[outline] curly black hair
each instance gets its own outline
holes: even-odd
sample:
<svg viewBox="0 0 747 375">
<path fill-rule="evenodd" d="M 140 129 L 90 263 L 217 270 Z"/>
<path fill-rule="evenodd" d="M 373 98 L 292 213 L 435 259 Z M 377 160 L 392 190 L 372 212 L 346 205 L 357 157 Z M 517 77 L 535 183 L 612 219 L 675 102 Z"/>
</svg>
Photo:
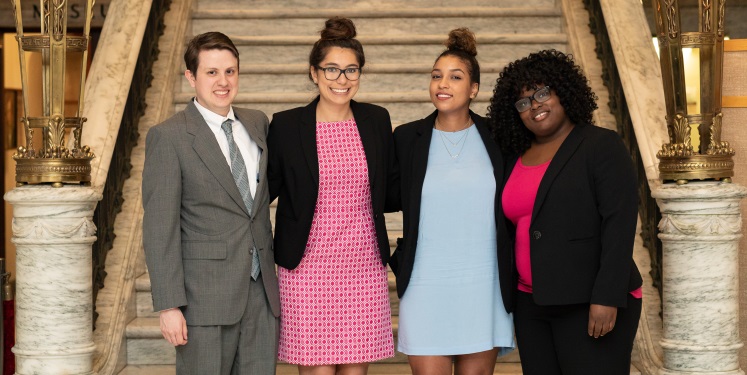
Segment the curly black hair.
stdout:
<svg viewBox="0 0 747 375">
<path fill-rule="evenodd" d="M 525 127 L 514 105 L 524 88 L 532 88 L 543 84 L 551 87 L 559 99 L 567 116 L 575 126 L 593 125 L 592 112 L 597 109 L 596 96 L 592 91 L 580 67 L 574 63 L 572 55 L 552 49 L 537 52 L 508 64 L 498 76 L 488 110 L 488 122 L 494 137 L 501 147 L 504 153 L 521 154 L 529 148 L 535 135 Z"/>
</svg>

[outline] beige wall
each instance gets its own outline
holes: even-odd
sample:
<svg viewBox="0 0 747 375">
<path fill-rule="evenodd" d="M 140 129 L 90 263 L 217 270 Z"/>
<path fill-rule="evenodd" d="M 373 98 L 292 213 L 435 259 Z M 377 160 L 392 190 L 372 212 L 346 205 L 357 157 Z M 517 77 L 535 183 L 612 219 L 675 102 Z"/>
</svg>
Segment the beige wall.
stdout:
<svg viewBox="0 0 747 375">
<path fill-rule="evenodd" d="M 4 81 L 5 89 L 21 89 L 19 65 L 18 49 L 14 34 L 7 33 L 3 35 Z M 41 66 L 41 58 L 39 54 L 26 53 L 26 62 L 28 71 L 33 73 L 28 75 L 29 82 L 29 114 L 39 116 L 42 112 L 42 102 L 38 99 L 42 97 Z M 13 215 L 12 206 L 4 201 L 5 209 L 5 240 L 6 270 L 12 273 L 12 278 L 15 279 L 15 261 L 16 257 L 15 246 L 11 243 L 12 231 L 12 219 Z M 12 158 L 15 149 L 3 150 L 5 167 L 4 186 L 4 193 L 15 187 L 15 162 Z M 26 142 L 24 138 L 19 136 L 18 143 Z M 19 131 L 20 136 L 24 131 Z"/>
<path fill-rule="evenodd" d="M 741 108 L 723 108 L 723 121 L 722 140 L 728 141 L 735 150 L 735 173 L 733 181 L 747 187 L 747 104 Z M 742 51 L 726 52 L 724 60 L 724 72 L 723 95 L 731 97 L 740 96 L 747 98 L 747 44 L 747 40 L 742 40 L 746 48 Z M 740 336 L 743 342 L 747 343 L 747 255 L 745 251 L 747 247 L 747 201 L 743 200 L 741 204 L 742 216 L 742 228 L 743 236 L 740 243 L 739 279 L 740 299 L 739 303 L 740 309 Z M 742 369 L 747 369 L 747 351 L 743 347 L 740 357 L 740 365 Z M 730 41 L 727 47 L 739 44 L 740 41 Z"/>
</svg>

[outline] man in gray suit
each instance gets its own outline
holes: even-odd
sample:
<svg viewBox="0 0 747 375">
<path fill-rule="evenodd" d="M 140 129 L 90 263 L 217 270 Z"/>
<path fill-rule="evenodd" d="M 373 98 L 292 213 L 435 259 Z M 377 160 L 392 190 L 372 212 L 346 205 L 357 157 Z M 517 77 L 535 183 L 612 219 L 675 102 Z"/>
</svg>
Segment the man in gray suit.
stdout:
<svg viewBox="0 0 747 375">
<path fill-rule="evenodd" d="M 262 112 L 232 107 L 238 89 L 239 53 L 230 39 L 221 33 L 211 32 L 194 37 L 185 50 L 186 78 L 195 90 L 195 97 L 185 108 L 163 123 L 151 128 L 146 139 L 146 153 L 142 186 L 144 211 L 143 228 L 143 244 L 151 280 L 154 310 L 160 312 L 160 327 L 165 339 L 176 347 L 176 374 L 238 374 L 251 375 L 274 374 L 277 351 L 279 305 L 278 287 L 274 264 L 266 171 L 267 166 L 266 139 L 268 119 Z"/>
</svg>

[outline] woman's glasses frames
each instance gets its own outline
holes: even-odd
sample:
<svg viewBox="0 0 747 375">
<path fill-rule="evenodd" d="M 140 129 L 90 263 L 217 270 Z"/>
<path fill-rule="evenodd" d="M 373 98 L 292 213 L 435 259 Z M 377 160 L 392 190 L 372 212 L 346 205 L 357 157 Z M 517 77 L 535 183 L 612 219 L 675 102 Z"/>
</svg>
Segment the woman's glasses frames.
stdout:
<svg viewBox="0 0 747 375">
<path fill-rule="evenodd" d="M 355 67 L 351 67 L 342 69 L 335 67 L 323 67 L 317 66 L 317 69 L 322 70 L 326 79 L 332 81 L 336 81 L 340 76 L 344 74 L 346 78 L 351 81 L 355 81 L 359 79 L 361 74 L 361 68 Z"/>
<path fill-rule="evenodd" d="M 521 113 L 526 111 L 530 109 L 532 104 L 531 101 L 533 100 L 539 103 L 547 101 L 550 97 L 550 86 L 545 86 L 538 89 L 529 97 L 523 98 L 515 102 L 515 106 L 518 112 Z"/>
</svg>

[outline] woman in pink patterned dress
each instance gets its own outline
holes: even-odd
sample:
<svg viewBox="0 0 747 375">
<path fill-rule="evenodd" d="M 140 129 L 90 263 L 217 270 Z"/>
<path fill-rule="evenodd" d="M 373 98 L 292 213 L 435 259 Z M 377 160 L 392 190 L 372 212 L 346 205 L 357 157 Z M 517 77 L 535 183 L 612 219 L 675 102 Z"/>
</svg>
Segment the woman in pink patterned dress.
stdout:
<svg viewBox="0 0 747 375">
<path fill-rule="evenodd" d="M 368 363 L 394 355 L 386 266 L 389 256 L 389 246 L 383 213 L 390 208 L 386 202 L 396 202 L 395 160 L 389 114 L 384 108 L 351 100 L 359 88 L 359 80 L 365 60 L 361 43 L 355 39 L 355 27 L 349 19 L 333 18 L 328 20 L 309 56 L 309 76 L 319 89 L 319 96 L 308 105 L 274 114 L 268 136 L 268 175 L 271 198 L 279 197 L 276 215 L 274 248 L 281 295 L 281 318 L 279 348 L 279 360 L 298 365 L 300 374 L 366 374 Z"/>
</svg>

